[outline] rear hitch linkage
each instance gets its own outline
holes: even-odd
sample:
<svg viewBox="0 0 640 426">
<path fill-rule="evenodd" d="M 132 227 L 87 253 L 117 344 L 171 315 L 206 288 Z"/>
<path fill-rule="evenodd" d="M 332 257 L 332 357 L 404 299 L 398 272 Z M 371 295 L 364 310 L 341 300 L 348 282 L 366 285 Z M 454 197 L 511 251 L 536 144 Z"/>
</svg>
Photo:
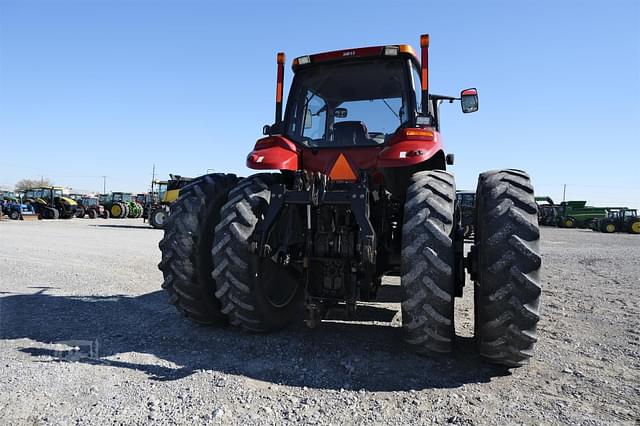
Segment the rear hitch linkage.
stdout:
<svg viewBox="0 0 640 426">
<path fill-rule="evenodd" d="M 297 171 L 294 181 L 294 189 L 289 191 L 284 184 L 276 184 L 271 189 L 271 198 L 268 210 L 264 218 L 257 225 L 250 244 L 251 251 L 261 257 L 268 257 L 271 253 L 271 249 L 267 243 L 272 229 L 286 205 L 296 205 L 307 206 L 307 228 L 311 230 L 311 220 L 310 209 L 324 205 L 340 205 L 349 206 L 356 220 L 360 230 L 357 248 L 361 254 L 361 261 L 365 267 L 375 267 L 376 261 L 376 235 L 369 218 L 369 196 L 368 179 L 365 173 L 361 173 L 357 182 L 346 184 L 337 190 L 331 190 L 332 183 L 325 174 L 302 171 Z"/>
</svg>

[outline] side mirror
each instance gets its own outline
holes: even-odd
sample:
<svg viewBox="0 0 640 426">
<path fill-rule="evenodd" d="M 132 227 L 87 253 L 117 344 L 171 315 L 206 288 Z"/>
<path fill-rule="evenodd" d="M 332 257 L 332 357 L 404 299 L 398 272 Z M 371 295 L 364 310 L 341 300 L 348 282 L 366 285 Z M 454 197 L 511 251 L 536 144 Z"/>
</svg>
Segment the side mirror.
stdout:
<svg viewBox="0 0 640 426">
<path fill-rule="evenodd" d="M 335 119 L 336 118 L 347 118 L 348 112 L 346 108 L 336 108 L 334 112 Z"/>
<path fill-rule="evenodd" d="M 262 129 L 262 134 L 265 135 L 270 135 L 271 131 L 271 126 L 267 125 L 264 125 Z"/>
<path fill-rule="evenodd" d="M 478 105 L 479 105 L 477 89 L 473 88 L 469 88 L 471 89 L 466 89 L 461 92 L 461 107 L 463 113 L 470 113 L 478 111 Z"/>
<path fill-rule="evenodd" d="M 304 122 L 304 129 L 308 129 L 312 128 L 312 113 L 310 109 L 306 109 L 305 111 Z"/>
</svg>

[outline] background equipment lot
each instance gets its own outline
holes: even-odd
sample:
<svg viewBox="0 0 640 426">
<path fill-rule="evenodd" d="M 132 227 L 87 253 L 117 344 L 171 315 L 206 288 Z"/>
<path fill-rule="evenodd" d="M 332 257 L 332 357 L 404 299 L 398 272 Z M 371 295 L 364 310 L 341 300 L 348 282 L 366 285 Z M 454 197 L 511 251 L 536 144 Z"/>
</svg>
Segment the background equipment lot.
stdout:
<svg viewBox="0 0 640 426">
<path fill-rule="evenodd" d="M 360 322 L 326 321 L 310 333 L 302 323 L 274 335 L 249 335 L 225 328 L 195 328 L 168 305 L 161 284 L 158 243 L 163 233 L 133 219 L 96 221 L 87 220 L 21 222 L 0 222 L 0 414 L 3 424 L 28 423 L 168 423 L 183 422 L 225 424 L 319 423 L 323 424 L 438 423 L 480 424 L 489 423 L 634 423 L 640 415 L 640 240 L 637 235 L 596 233 L 590 230 L 543 228 L 541 238 L 545 271 L 539 341 L 532 363 L 512 372 L 480 362 L 473 347 L 472 286 L 467 283 L 463 300 L 457 302 L 457 338 L 455 354 L 447 360 L 424 358 L 408 353 L 399 333 L 398 303 L 373 303 L 361 312 Z M 392 278 L 385 289 L 389 300 L 398 300 L 397 279 Z"/>
</svg>

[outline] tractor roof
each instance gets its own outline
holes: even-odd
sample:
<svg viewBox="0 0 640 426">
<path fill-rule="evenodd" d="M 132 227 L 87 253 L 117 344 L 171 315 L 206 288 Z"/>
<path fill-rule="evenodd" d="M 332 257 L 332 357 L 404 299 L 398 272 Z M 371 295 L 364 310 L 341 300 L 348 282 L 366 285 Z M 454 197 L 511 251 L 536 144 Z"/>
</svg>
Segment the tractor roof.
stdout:
<svg viewBox="0 0 640 426">
<path fill-rule="evenodd" d="M 38 187 L 35 187 L 27 189 L 30 190 L 52 190 L 50 189 L 57 190 L 62 190 L 65 188 L 58 186 L 42 186 Z"/>
<path fill-rule="evenodd" d="M 301 68 L 314 64 L 341 61 L 350 60 L 356 58 L 386 57 L 393 58 L 400 56 L 405 56 L 409 58 L 419 67 L 419 62 L 414 50 L 410 45 L 401 44 L 399 45 L 391 45 L 379 46 L 345 49 L 309 55 L 298 57 L 293 60 L 292 67 L 294 72 Z"/>
</svg>

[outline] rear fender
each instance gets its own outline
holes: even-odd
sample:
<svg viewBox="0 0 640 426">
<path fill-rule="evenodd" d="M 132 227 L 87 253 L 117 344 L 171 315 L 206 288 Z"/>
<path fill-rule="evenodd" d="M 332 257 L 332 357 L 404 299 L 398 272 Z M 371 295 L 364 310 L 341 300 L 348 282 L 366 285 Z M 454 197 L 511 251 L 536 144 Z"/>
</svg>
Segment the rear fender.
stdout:
<svg viewBox="0 0 640 426">
<path fill-rule="evenodd" d="M 300 157 L 299 151 L 294 143 L 281 136 L 269 136 L 258 140 L 252 152 L 247 156 L 246 165 L 249 169 L 268 170 L 287 170 L 294 171 L 299 169 Z"/>
<path fill-rule="evenodd" d="M 378 167 L 383 168 L 391 168 L 412 166 L 427 161 L 435 156 L 440 152 L 443 152 L 443 147 L 438 137 L 430 141 L 406 140 L 400 141 L 392 144 L 381 151 L 378 157 Z"/>
</svg>

